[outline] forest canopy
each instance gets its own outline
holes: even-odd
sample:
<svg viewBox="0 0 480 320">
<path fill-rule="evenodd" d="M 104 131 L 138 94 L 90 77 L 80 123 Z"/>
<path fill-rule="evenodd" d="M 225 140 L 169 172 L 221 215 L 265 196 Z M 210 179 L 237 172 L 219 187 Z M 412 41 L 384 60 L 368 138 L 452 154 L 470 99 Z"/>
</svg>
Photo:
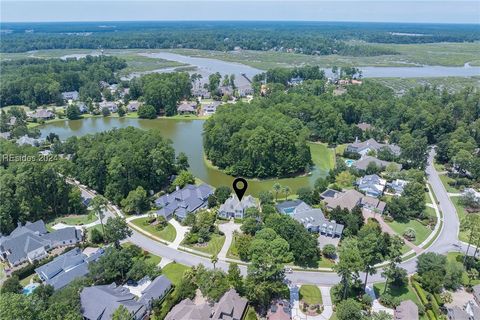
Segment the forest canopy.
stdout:
<svg viewBox="0 0 480 320">
<path fill-rule="evenodd" d="M 309 133 L 308 129 L 303 126 L 300 120 L 290 118 L 277 111 L 274 105 L 269 108 L 261 108 L 257 102 L 249 103 L 238 103 L 232 108 L 220 108 L 215 115 L 207 120 L 204 127 L 204 145 L 207 158 L 216 166 L 226 170 L 229 174 L 250 177 L 277 177 L 306 172 L 312 162 L 307 140 Z"/>
</svg>

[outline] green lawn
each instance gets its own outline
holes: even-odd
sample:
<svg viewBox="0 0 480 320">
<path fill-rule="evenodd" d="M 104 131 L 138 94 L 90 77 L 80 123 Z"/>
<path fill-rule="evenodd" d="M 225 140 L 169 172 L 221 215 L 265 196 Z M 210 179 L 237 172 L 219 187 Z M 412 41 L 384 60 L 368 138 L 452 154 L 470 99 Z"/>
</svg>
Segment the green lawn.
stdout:
<svg viewBox="0 0 480 320">
<path fill-rule="evenodd" d="M 319 268 L 331 268 L 336 264 L 333 261 L 324 257 L 323 256 L 321 260 L 319 260 L 318 265 Z"/>
<path fill-rule="evenodd" d="M 236 246 L 236 237 L 234 236 L 232 240 L 232 242 L 227 253 L 227 258 L 241 260 L 238 254 Z"/>
<path fill-rule="evenodd" d="M 459 262 L 456 257 L 463 256 L 461 253 L 455 252 L 450 252 L 448 253 L 447 254 L 447 260 L 450 262 L 452 262 L 456 261 L 461 263 L 463 262 L 463 258 L 461 258 Z M 469 280 L 467 272 L 465 271 L 462 276 L 462 283 L 465 285 L 469 283 Z M 480 279 L 476 279 L 471 281 L 471 285 L 473 286 L 474 285 L 480 284 Z M 472 251 L 472 253 L 474 249 L 471 248 Z"/>
<path fill-rule="evenodd" d="M 24 287 L 29 284 L 31 280 L 36 274 L 37 273 L 33 273 L 33 274 L 27 277 L 20 280 L 20 284 Z"/>
<path fill-rule="evenodd" d="M 454 187 L 449 185 L 449 182 L 454 182 L 454 179 L 453 179 L 449 177 L 445 174 L 440 174 L 439 177 L 446 189 L 448 193 L 456 193 L 460 192 L 460 190 Z"/>
<path fill-rule="evenodd" d="M 178 285 L 180 282 L 183 276 L 184 272 L 190 269 L 190 267 L 177 263 L 173 262 L 168 264 L 162 269 L 162 272 L 173 284 Z"/>
<path fill-rule="evenodd" d="M 72 215 L 60 217 L 58 217 L 52 221 L 47 224 L 47 227 L 50 227 L 58 223 L 62 223 L 70 225 L 79 225 L 88 224 L 93 222 L 97 220 L 97 218 L 94 214 L 88 215 L 90 214 L 85 214 L 83 215 Z"/>
<path fill-rule="evenodd" d="M 419 221 L 415 220 L 411 220 L 405 223 L 406 222 L 401 222 L 393 220 L 395 221 L 386 223 L 397 233 L 401 236 L 402 236 L 404 231 L 408 228 L 412 228 L 415 230 L 416 234 L 416 240 L 412 242 L 416 245 L 422 244 L 421 243 L 429 236 L 429 234 L 433 231 L 421 224 Z"/>
<path fill-rule="evenodd" d="M 256 314 L 254 309 L 249 306 L 246 313 L 244 320 L 257 320 L 258 318 Z"/>
<path fill-rule="evenodd" d="M 420 306 L 420 302 L 413 288 L 409 283 L 406 287 L 400 287 L 390 286 L 388 287 L 386 292 L 390 294 L 395 297 L 399 298 L 400 301 L 411 300 Z M 385 283 L 377 283 L 375 284 L 374 285 L 374 289 L 377 297 L 382 296 L 380 295 L 384 293 Z"/>
<path fill-rule="evenodd" d="M 450 197 L 450 198 L 456 209 L 460 223 L 461 223 L 462 226 L 462 222 L 465 218 L 467 214 L 464 207 L 460 203 L 460 197 Z M 468 231 L 464 230 L 460 230 L 459 235 L 459 239 L 462 241 L 467 242 L 469 237 L 469 235 Z M 479 214 L 477 213 L 471 213 L 474 214 Z"/>
<path fill-rule="evenodd" d="M 312 159 L 316 167 L 322 170 L 329 170 L 335 167 L 335 155 L 332 149 L 328 148 L 327 144 L 315 143 L 311 142 L 307 144 L 311 147 L 310 148 Z"/>
<path fill-rule="evenodd" d="M 225 236 L 222 236 L 217 234 L 213 234 L 210 241 L 208 242 L 206 246 L 186 245 L 185 243 L 184 245 L 189 248 L 206 253 L 212 255 L 217 255 L 220 251 L 225 241 Z"/>
<path fill-rule="evenodd" d="M 300 287 L 299 294 L 299 298 L 305 302 L 310 305 L 315 304 L 322 304 L 322 298 L 320 289 L 317 286 L 313 285 L 303 285 Z"/>
<path fill-rule="evenodd" d="M 161 231 L 157 230 L 155 226 L 148 224 L 147 220 L 150 218 L 146 217 L 143 217 L 145 218 L 140 218 L 132 220 L 131 222 L 136 226 L 154 235 L 155 236 L 167 241 L 171 242 L 175 240 L 176 235 L 176 231 L 174 227 L 169 222 Z"/>
</svg>

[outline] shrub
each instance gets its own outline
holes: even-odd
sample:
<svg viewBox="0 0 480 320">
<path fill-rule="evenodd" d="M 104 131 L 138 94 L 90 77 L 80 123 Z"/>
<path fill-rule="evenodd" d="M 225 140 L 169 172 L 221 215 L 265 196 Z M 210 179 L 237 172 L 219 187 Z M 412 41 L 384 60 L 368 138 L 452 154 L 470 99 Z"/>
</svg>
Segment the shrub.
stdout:
<svg viewBox="0 0 480 320">
<path fill-rule="evenodd" d="M 393 222 L 394 220 L 394 218 L 388 215 L 384 217 L 384 221 L 387 222 Z"/>
<path fill-rule="evenodd" d="M 441 313 L 442 314 L 439 306 L 436 300 L 433 295 L 430 295 L 431 309 L 437 318 L 441 317 Z"/>
<path fill-rule="evenodd" d="M 432 310 L 427 310 L 427 315 L 430 320 L 437 320 L 436 316 L 435 315 Z"/>
<path fill-rule="evenodd" d="M 412 284 L 416 292 L 419 297 L 422 304 L 426 306 L 430 303 L 429 302 L 426 295 L 425 291 L 423 290 L 417 282 L 413 281 L 412 280 Z"/>
<path fill-rule="evenodd" d="M 403 237 L 408 240 L 410 241 L 414 241 L 416 238 L 416 233 L 414 229 L 412 228 L 407 228 L 403 233 Z"/>
<path fill-rule="evenodd" d="M 399 305 L 400 302 L 398 298 L 397 297 L 393 297 L 391 294 L 387 293 L 381 295 L 379 300 L 382 305 L 390 308 L 394 308 Z"/>
<path fill-rule="evenodd" d="M 322 250 L 323 255 L 328 258 L 331 259 L 335 258 L 336 254 L 336 249 L 334 245 L 332 244 L 328 244 L 324 246 Z"/>
</svg>

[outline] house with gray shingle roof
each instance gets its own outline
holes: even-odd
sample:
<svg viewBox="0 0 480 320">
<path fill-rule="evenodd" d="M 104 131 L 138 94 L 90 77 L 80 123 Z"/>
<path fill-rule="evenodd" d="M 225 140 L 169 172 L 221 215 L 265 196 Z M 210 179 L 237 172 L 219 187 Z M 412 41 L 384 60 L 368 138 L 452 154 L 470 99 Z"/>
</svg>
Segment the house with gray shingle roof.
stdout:
<svg viewBox="0 0 480 320">
<path fill-rule="evenodd" d="M 352 166 L 358 170 L 360 170 L 365 171 L 370 163 L 374 163 L 377 167 L 382 169 L 382 170 L 392 163 L 396 165 L 398 170 L 401 170 L 402 166 L 401 165 L 394 162 L 384 161 L 372 156 L 365 156 L 360 159 L 354 162 Z"/>
<path fill-rule="evenodd" d="M 75 248 L 61 255 L 60 255 L 50 262 L 35 269 L 35 271 L 43 282 L 47 285 L 52 285 L 55 290 L 63 288 L 77 278 L 83 277 L 88 274 L 88 264 L 93 261 L 95 261 L 103 255 L 104 250 L 99 248 L 96 252 L 89 256 L 83 254 L 79 248 Z"/>
<path fill-rule="evenodd" d="M 70 101 L 75 101 L 79 99 L 79 95 L 78 91 L 71 91 L 67 92 L 63 92 L 61 93 L 62 97 L 63 100 L 67 101 L 72 100 Z"/>
<path fill-rule="evenodd" d="M 15 266 L 25 262 L 31 262 L 45 258 L 50 250 L 59 247 L 76 244 L 82 240 L 82 232 L 72 227 L 54 231 L 49 233 L 46 229 L 44 222 L 41 219 L 33 223 L 27 222 L 23 227 L 21 224 L 7 236 L 0 237 L 0 260 L 8 262 L 11 267 Z"/>
<path fill-rule="evenodd" d="M 326 219 L 321 208 L 313 208 L 301 200 L 294 200 L 292 201 L 285 201 L 276 205 L 277 210 L 281 213 L 289 215 L 303 225 L 309 232 L 317 232 L 324 235 L 334 237 L 341 237 L 344 227 L 343 225 Z"/>
<path fill-rule="evenodd" d="M 114 312 L 122 305 L 130 312 L 133 320 L 142 320 L 147 318 L 150 312 L 153 300 L 163 299 L 170 290 L 171 286 L 171 282 L 164 276 L 159 276 L 152 281 L 142 292 L 140 298 L 134 294 L 126 287 L 118 286 L 114 283 L 107 285 L 92 286 L 83 288 L 80 294 L 81 310 L 84 319 L 89 320 L 104 320 L 111 319 Z"/>
<path fill-rule="evenodd" d="M 348 152 L 357 153 L 364 157 L 369 151 L 373 151 L 378 152 L 383 148 L 387 148 L 392 154 L 396 155 L 400 155 L 400 147 L 396 145 L 378 143 L 375 139 L 372 138 L 365 141 L 361 142 L 357 139 L 354 143 L 347 145 L 346 151 Z"/>
<path fill-rule="evenodd" d="M 187 299 L 183 300 L 178 304 L 172 308 L 165 318 L 165 320 L 206 320 L 210 319 L 219 320 L 240 320 L 244 318 L 248 304 L 248 300 L 242 297 L 233 289 L 228 290 L 212 308 L 208 303 L 196 304 L 191 300 Z"/>
<path fill-rule="evenodd" d="M 373 197 L 378 197 L 382 195 L 386 185 L 386 180 L 381 178 L 378 175 L 374 174 L 372 175 L 367 175 L 358 179 L 356 182 L 358 189 L 359 190 L 363 192 L 367 195 Z"/>
<path fill-rule="evenodd" d="M 248 208 L 254 208 L 258 207 L 257 201 L 250 195 L 243 197 L 241 201 L 239 201 L 238 196 L 233 195 L 224 202 L 219 208 L 218 215 L 223 218 L 232 218 L 243 219 L 245 213 Z"/>
<path fill-rule="evenodd" d="M 29 137 L 26 135 L 24 135 L 16 140 L 16 144 L 21 146 L 24 145 L 38 146 L 39 145 L 45 141 L 44 139 L 37 139 Z"/>
<path fill-rule="evenodd" d="M 183 102 L 178 105 L 177 108 L 177 112 L 180 114 L 195 114 L 197 105 L 196 102 L 183 101 Z"/>
<path fill-rule="evenodd" d="M 161 216 L 164 216 L 167 220 L 174 216 L 181 220 L 182 220 L 186 217 L 188 213 L 194 212 L 200 209 L 207 207 L 207 202 L 208 198 L 213 192 L 213 188 L 205 183 L 198 186 L 189 184 L 181 189 L 177 188 L 177 190 L 172 193 L 161 196 L 155 200 L 155 204 L 159 209 L 156 213 Z"/>
<path fill-rule="evenodd" d="M 417 320 L 419 319 L 418 306 L 411 300 L 405 300 L 400 303 L 400 305 L 395 308 L 394 315 L 394 319 L 397 320 Z"/>
<path fill-rule="evenodd" d="M 33 119 L 46 120 L 55 118 L 55 114 L 51 111 L 46 109 L 39 109 L 29 115 Z"/>
<path fill-rule="evenodd" d="M 345 209 L 351 210 L 357 206 L 358 206 L 367 210 L 375 212 L 383 213 L 386 207 L 386 203 L 376 198 L 364 195 L 356 190 L 351 189 L 340 192 L 338 191 L 329 189 L 325 192 L 321 195 L 326 205 L 326 209 L 332 210 L 338 207 Z M 328 194 L 326 192 L 329 191 Z"/>
</svg>

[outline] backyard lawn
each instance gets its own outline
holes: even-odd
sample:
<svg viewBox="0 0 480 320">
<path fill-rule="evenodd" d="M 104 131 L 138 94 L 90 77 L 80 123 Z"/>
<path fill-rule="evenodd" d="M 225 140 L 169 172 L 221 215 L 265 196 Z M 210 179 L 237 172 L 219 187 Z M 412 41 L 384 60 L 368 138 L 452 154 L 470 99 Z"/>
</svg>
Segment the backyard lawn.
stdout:
<svg viewBox="0 0 480 320">
<path fill-rule="evenodd" d="M 411 228 L 415 230 L 416 234 L 416 239 L 412 242 L 416 245 L 417 245 L 421 244 L 429 235 L 433 231 L 428 228 L 420 223 L 419 221 L 415 220 L 410 220 L 407 222 L 402 222 L 394 220 L 393 222 L 387 222 L 387 223 L 395 232 L 401 236 L 402 236 L 404 231 L 408 228 Z"/>
<path fill-rule="evenodd" d="M 454 261 L 461 263 L 463 262 L 463 259 L 460 259 L 460 261 L 457 260 L 457 257 L 461 256 L 463 254 L 456 252 L 450 252 L 448 253 L 447 254 L 447 260 L 451 262 Z M 462 275 L 462 283 L 464 284 L 468 284 L 469 282 L 468 274 L 465 270 Z M 480 279 L 476 279 L 471 281 L 471 285 L 473 286 L 479 284 L 480 284 Z M 472 249 L 471 247 L 470 250 L 474 251 L 473 247 Z"/>
<path fill-rule="evenodd" d="M 417 304 L 418 305 L 420 305 L 420 302 L 413 288 L 409 283 L 407 286 L 403 287 L 390 286 L 388 287 L 386 292 L 390 294 L 394 297 L 397 297 L 400 301 L 411 300 Z M 383 294 L 385 286 L 385 283 L 376 283 L 375 285 L 374 283 L 374 288 L 376 296 L 378 297 L 382 294 Z"/>
<path fill-rule="evenodd" d="M 176 236 L 176 231 L 174 227 L 169 222 L 161 231 L 157 230 L 155 226 L 150 225 L 147 221 L 150 218 L 146 217 L 143 217 L 145 218 L 140 218 L 132 220 L 131 222 L 136 226 L 146 231 L 159 238 L 170 242 L 174 241 L 174 240 Z"/>
<path fill-rule="evenodd" d="M 202 246 L 192 245 L 182 244 L 185 246 L 194 250 L 200 251 L 211 255 L 217 255 L 220 251 L 225 241 L 225 236 L 222 236 L 217 234 L 213 234 L 210 241 L 208 242 L 206 246 Z"/>
<path fill-rule="evenodd" d="M 325 170 L 327 171 L 335 167 L 335 156 L 333 150 L 329 148 L 326 144 L 314 143 L 308 143 L 311 152 L 312 160 L 317 168 L 321 170 Z"/>
<path fill-rule="evenodd" d="M 23 287 L 27 286 L 30 282 L 32 278 L 37 274 L 35 273 L 34 273 L 29 276 L 20 280 L 20 283 L 22 286 Z"/>
<path fill-rule="evenodd" d="M 331 268 L 336 264 L 333 261 L 324 257 L 323 256 L 321 260 L 319 260 L 318 265 L 319 268 Z"/>
<path fill-rule="evenodd" d="M 227 258 L 241 260 L 238 254 L 236 246 L 236 237 L 234 236 L 232 240 L 232 242 L 227 253 Z"/>
<path fill-rule="evenodd" d="M 177 263 L 173 262 L 166 265 L 166 266 L 162 268 L 162 274 L 164 274 L 174 285 L 178 285 L 180 282 L 183 276 L 184 272 L 190 269 L 190 267 Z"/>
<path fill-rule="evenodd" d="M 299 294 L 299 298 L 309 305 L 322 304 L 322 298 L 320 289 L 317 286 L 313 285 L 303 285 L 300 287 Z"/>
<path fill-rule="evenodd" d="M 467 215 L 467 213 L 464 207 L 460 203 L 460 197 L 450 197 L 450 198 L 456 209 L 459 220 L 461 224 L 462 227 L 462 222 L 465 218 Z M 459 235 L 459 239 L 462 241 L 467 242 L 469 237 L 469 234 L 467 230 L 464 230 L 460 229 Z M 473 214 L 479 214 L 477 213 L 470 213 Z"/>
</svg>

